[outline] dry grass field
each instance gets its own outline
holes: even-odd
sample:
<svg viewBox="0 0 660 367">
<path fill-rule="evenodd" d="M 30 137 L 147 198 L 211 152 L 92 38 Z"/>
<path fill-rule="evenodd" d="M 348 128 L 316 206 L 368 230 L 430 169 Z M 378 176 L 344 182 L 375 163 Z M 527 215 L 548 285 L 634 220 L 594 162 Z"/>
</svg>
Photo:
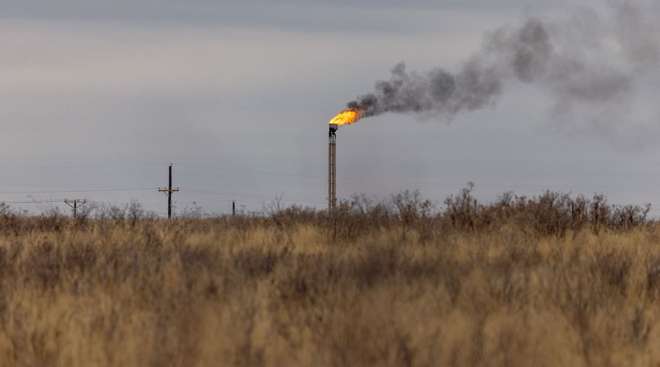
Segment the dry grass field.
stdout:
<svg viewBox="0 0 660 367">
<path fill-rule="evenodd" d="M 614 207 L 598 196 L 588 200 L 549 193 L 532 199 L 504 195 L 496 204 L 478 205 L 468 189 L 450 198 L 437 210 L 414 193 L 399 194 L 387 204 L 373 204 L 359 197 L 343 204 L 334 215 L 297 208 L 275 210 L 265 217 L 160 220 L 140 217 L 139 212 L 117 210 L 74 221 L 54 214 L 27 218 L 4 208 L 0 217 L 0 366 L 590 366 L 654 366 L 660 363 L 660 227 L 647 220 L 644 207 Z"/>
</svg>

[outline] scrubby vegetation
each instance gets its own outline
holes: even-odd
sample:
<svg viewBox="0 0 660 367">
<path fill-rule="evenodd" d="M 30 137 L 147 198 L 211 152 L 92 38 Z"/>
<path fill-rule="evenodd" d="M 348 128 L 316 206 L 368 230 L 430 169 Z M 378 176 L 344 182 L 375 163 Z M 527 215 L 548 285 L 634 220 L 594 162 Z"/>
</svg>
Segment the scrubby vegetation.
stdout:
<svg viewBox="0 0 660 367">
<path fill-rule="evenodd" d="M 148 217 L 137 206 L 87 214 L 75 220 L 56 214 L 29 217 L 16 214 L 6 206 L 0 207 L 0 366 L 548 366 L 657 365 L 660 358 L 660 227 L 647 218 L 648 207 L 609 205 L 602 195 L 589 199 L 553 193 L 528 198 L 507 194 L 492 204 L 479 204 L 467 188 L 438 207 L 413 192 L 398 194 L 387 203 L 373 203 L 361 196 L 342 203 L 333 215 L 304 208 L 280 208 L 260 217 L 181 218 L 171 221 Z"/>
</svg>

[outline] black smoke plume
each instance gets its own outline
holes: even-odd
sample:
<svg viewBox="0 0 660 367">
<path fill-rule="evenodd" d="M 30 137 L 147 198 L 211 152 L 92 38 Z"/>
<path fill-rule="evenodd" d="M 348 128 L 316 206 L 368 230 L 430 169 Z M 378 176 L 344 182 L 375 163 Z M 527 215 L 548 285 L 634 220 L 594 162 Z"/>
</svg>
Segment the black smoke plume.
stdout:
<svg viewBox="0 0 660 367">
<path fill-rule="evenodd" d="M 491 33 L 485 38 L 483 48 L 469 59 L 455 72 L 440 68 L 423 73 L 409 72 L 403 63 L 394 67 L 390 80 L 377 82 L 373 92 L 362 96 L 349 103 L 348 107 L 362 109 L 364 118 L 388 112 L 420 114 L 424 116 L 435 116 L 450 120 L 461 112 L 477 110 L 494 104 L 512 81 L 539 86 L 552 102 L 551 109 L 556 115 L 566 116 L 582 112 L 581 117 L 598 124 L 624 117 L 635 103 L 634 97 L 640 86 L 658 72 L 660 36 L 653 14 L 657 14 L 657 6 L 645 7 L 638 1 L 628 1 L 603 13 L 592 10 L 582 9 L 564 21 L 552 21 L 539 18 L 529 18 L 517 27 L 506 27 Z"/>
</svg>

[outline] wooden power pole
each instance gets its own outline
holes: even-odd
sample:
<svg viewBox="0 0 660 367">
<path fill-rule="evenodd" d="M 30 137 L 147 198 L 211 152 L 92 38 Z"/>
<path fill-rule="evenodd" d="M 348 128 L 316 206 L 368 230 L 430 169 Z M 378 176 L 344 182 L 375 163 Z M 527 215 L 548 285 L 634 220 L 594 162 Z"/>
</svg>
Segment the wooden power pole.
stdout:
<svg viewBox="0 0 660 367">
<path fill-rule="evenodd" d="M 172 204 L 173 194 L 174 192 L 178 192 L 181 190 L 177 187 L 173 187 L 173 164 L 170 164 L 169 167 L 168 183 L 168 187 L 166 188 L 159 188 L 158 191 L 167 193 L 168 201 L 168 219 L 172 219 Z"/>
<path fill-rule="evenodd" d="M 77 219 L 78 215 L 78 208 L 81 207 L 87 203 L 87 201 L 83 199 L 68 199 L 64 200 L 65 204 L 72 208 L 72 214 L 74 219 Z"/>
</svg>

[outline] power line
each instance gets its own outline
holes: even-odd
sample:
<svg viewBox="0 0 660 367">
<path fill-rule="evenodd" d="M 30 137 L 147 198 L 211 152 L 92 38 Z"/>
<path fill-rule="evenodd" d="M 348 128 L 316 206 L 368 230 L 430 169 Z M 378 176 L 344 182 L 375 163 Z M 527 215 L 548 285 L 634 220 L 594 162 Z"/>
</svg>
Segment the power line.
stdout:
<svg viewBox="0 0 660 367">
<path fill-rule="evenodd" d="M 107 192 L 133 192 L 152 191 L 154 188 L 134 188 L 136 189 L 121 188 L 113 189 L 109 188 L 104 189 L 97 189 L 67 190 L 38 191 L 0 191 L 0 194 L 8 195 L 15 194 L 56 194 L 60 193 L 64 194 L 69 193 L 84 193 Z"/>
<path fill-rule="evenodd" d="M 277 194 L 275 197 L 264 194 L 263 195 L 255 194 L 247 194 L 236 192 L 219 192 L 207 190 L 202 190 L 186 189 L 186 193 L 192 193 L 209 196 L 231 197 L 233 199 L 216 199 L 216 201 L 226 202 L 230 202 L 237 199 L 250 200 L 256 200 L 267 201 L 278 200 L 282 202 L 290 203 L 294 203 L 305 204 L 305 201 L 310 202 L 315 200 L 318 198 L 300 198 L 303 202 L 296 200 L 278 199 Z M 321 201 L 317 202 L 320 204 Z"/>
<path fill-rule="evenodd" d="M 13 205 L 33 204 L 35 205 L 42 204 L 59 203 L 63 203 L 63 200 L 48 200 L 28 201 L 4 201 L 0 200 L 0 204 L 1 203 Z"/>
</svg>

